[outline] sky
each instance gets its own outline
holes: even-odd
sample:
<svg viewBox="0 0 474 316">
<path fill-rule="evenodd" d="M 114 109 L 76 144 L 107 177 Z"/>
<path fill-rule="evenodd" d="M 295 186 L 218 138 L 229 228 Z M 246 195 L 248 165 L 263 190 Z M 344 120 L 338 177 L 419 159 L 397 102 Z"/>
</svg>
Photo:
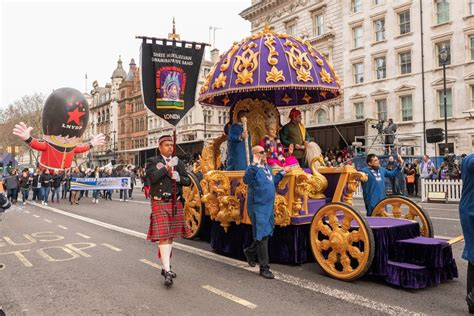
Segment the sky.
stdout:
<svg viewBox="0 0 474 316">
<path fill-rule="evenodd" d="M 221 28 L 215 31 L 215 47 L 222 52 L 230 48 L 233 42 L 250 35 L 250 23 L 240 17 L 239 13 L 251 5 L 251 0 L 217 0 L 199 1 L 195 0 L 115 1 L 106 0 L 98 1 L 87 0 L 79 1 L 26 1 L 0 0 L 1 32 L 0 64 L 1 76 L 0 107 L 5 107 L 25 95 L 37 92 L 47 95 L 54 89 L 62 87 L 72 87 L 86 92 L 85 74 L 87 73 L 87 91 L 92 90 L 92 81 L 97 80 L 101 87 L 108 83 L 120 55 L 126 72 L 131 58 L 138 64 L 140 41 L 134 37 L 140 35 L 162 38 L 166 38 L 172 29 L 172 18 L 176 18 L 176 30 L 181 36 L 182 40 L 210 43 L 210 26 Z"/>
</svg>

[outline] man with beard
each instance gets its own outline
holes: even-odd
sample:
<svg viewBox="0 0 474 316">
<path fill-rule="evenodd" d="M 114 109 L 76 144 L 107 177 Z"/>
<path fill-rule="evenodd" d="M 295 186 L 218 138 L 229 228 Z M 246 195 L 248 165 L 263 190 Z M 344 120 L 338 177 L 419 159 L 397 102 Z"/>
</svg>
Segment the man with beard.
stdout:
<svg viewBox="0 0 474 316">
<path fill-rule="evenodd" d="M 366 208 L 367 212 L 367 216 L 371 216 L 372 212 L 374 208 L 380 201 L 386 197 L 386 191 L 384 177 L 394 178 L 401 172 L 404 162 L 400 155 L 398 155 L 398 159 L 399 165 L 395 169 L 390 171 L 380 166 L 380 161 L 378 157 L 374 154 L 369 154 L 367 157 L 367 166 L 360 170 L 368 175 L 368 179 L 366 182 L 362 182 L 363 194 L 364 201 Z"/>
</svg>

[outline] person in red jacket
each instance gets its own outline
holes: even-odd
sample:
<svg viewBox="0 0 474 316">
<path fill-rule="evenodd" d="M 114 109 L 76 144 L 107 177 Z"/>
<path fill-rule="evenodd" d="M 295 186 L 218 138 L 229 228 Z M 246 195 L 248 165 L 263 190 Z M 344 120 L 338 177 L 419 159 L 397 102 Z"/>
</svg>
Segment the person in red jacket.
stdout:
<svg viewBox="0 0 474 316">
<path fill-rule="evenodd" d="M 28 127 L 25 123 L 21 122 L 14 127 L 13 134 L 18 136 L 23 140 L 32 148 L 41 152 L 40 163 L 42 169 L 59 170 L 70 168 L 75 154 L 83 153 L 91 149 L 92 147 L 104 144 L 106 137 L 102 134 L 95 135 L 87 144 L 81 144 L 81 138 L 87 126 L 89 115 L 89 109 L 87 101 L 84 96 L 80 91 L 70 88 L 61 88 L 54 91 L 47 99 L 45 103 L 42 115 L 42 120 L 43 140 L 34 139 L 31 135 L 32 127 Z"/>
</svg>

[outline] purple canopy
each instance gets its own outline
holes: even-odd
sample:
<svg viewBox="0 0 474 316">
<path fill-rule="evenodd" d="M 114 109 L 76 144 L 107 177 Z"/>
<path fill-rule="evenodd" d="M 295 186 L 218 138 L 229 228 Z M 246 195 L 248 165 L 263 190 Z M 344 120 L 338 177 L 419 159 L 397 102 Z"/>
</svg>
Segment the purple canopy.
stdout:
<svg viewBox="0 0 474 316">
<path fill-rule="evenodd" d="M 265 27 L 263 31 L 248 37 L 239 42 L 235 42 L 231 49 L 221 56 L 219 60 L 212 68 L 200 90 L 199 102 L 203 104 L 226 106 L 231 107 L 238 101 L 245 98 L 267 100 L 277 106 L 292 106 L 316 103 L 337 97 L 340 93 L 340 81 L 332 66 L 310 43 L 286 34 L 276 33 Z"/>
</svg>

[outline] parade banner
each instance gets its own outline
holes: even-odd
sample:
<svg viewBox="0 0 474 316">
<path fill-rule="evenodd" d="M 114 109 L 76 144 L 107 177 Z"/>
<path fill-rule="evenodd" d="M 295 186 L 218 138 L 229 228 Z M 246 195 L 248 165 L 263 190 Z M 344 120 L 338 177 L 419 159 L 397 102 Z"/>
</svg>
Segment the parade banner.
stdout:
<svg viewBox="0 0 474 316">
<path fill-rule="evenodd" d="M 196 87 L 205 45 L 196 43 L 191 43 L 161 39 L 152 39 L 152 43 L 147 43 L 145 38 L 141 46 L 140 65 L 141 63 L 141 78 L 143 102 L 153 113 L 167 121 L 175 127 L 177 124 L 194 105 Z M 157 40 L 161 42 L 161 44 L 157 44 Z"/>
<path fill-rule="evenodd" d="M 71 178 L 71 186 L 70 190 L 74 190 L 78 191 L 83 190 L 110 190 L 131 189 L 131 177 L 108 177 L 106 178 Z"/>
</svg>

